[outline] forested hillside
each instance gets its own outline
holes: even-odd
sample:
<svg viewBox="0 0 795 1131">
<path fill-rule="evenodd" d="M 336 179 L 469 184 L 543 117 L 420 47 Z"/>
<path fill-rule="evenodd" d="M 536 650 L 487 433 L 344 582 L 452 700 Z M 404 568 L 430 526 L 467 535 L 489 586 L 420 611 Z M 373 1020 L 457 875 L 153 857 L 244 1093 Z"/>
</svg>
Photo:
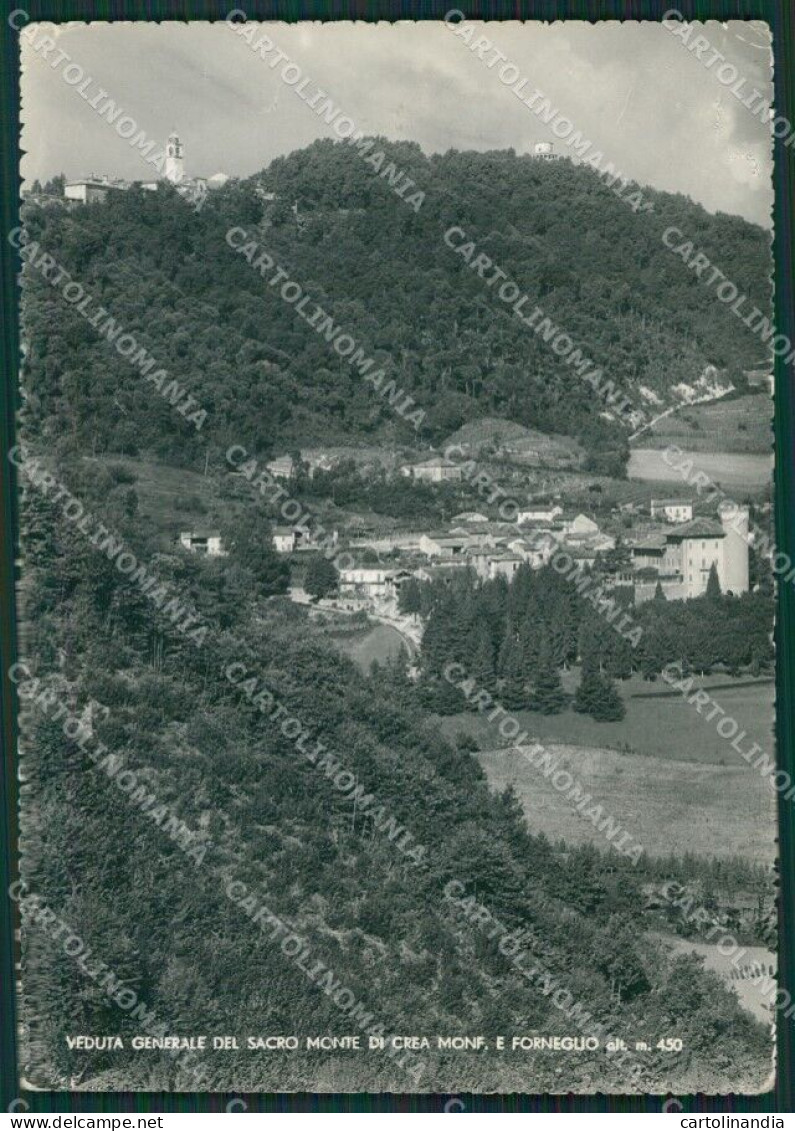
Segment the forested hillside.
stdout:
<svg viewBox="0 0 795 1131">
<path fill-rule="evenodd" d="M 272 549 L 268 513 L 254 491 L 243 508 L 228 481 L 228 557 L 208 558 L 182 550 L 141 513 L 134 460 L 199 468 L 234 442 L 261 456 L 316 442 L 428 444 L 485 415 L 582 440 L 593 461 L 620 465 L 627 433 L 599 415 L 602 405 L 441 240 L 453 223 L 467 231 L 617 381 L 664 391 L 712 364 L 734 376 L 758 359 L 759 343 L 691 277 L 659 239 L 666 225 L 679 224 L 763 307 L 767 297 L 767 236 L 739 219 L 709 216 L 683 199 L 653 193 L 654 213 L 634 214 L 587 169 L 535 163 L 508 153 L 425 156 L 413 145 L 385 146 L 426 196 L 416 213 L 345 146 L 320 143 L 273 164 L 263 176 L 218 190 L 198 212 L 168 189 L 124 192 L 92 208 L 29 207 L 26 237 L 62 265 L 90 298 L 83 314 L 28 260 L 23 291 L 24 401 L 18 433 L 40 472 L 22 471 L 23 804 L 22 878 L 37 900 L 80 937 L 116 988 L 89 976 L 57 937 L 32 921 L 25 928 L 22 977 L 26 1076 L 36 1086 L 193 1090 L 197 1079 L 164 1051 L 69 1048 L 68 1035 L 142 1034 L 141 1020 L 122 1004 L 131 994 L 168 1034 L 235 1034 L 240 1048 L 195 1057 L 208 1090 L 431 1091 L 757 1091 L 770 1075 L 770 1034 L 696 957 L 675 958 L 645 925 L 644 877 L 692 879 L 692 866 L 567 847 L 529 833 L 514 792 L 494 795 L 470 750 L 442 738 L 438 721 L 400 663 L 365 676 L 335 652 L 301 609 L 286 599 L 287 569 Z M 233 225 L 242 228 L 411 395 L 426 414 L 419 437 L 224 238 Z M 498 666 L 507 622 L 523 632 L 528 608 L 546 608 L 550 642 L 565 628 L 562 658 L 571 658 L 589 624 L 561 612 L 566 593 L 530 589 L 524 572 L 510 594 L 495 583 L 470 602 L 482 655 Z M 246 1035 L 365 1035 L 484 1036 L 490 1048 L 460 1053 L 421 1050 L 407 1068 L 375 1053 L 247 1050 Z M 208 413 L 199 431 L 88 322 L 100 305 Z M 512 1035 L 586 1037 L 595 1032 L 647 1043 L 637 1074 L 605 1050 L 513 1052 Z M 442 653 L 460 645 L 432 627 L 423 658 L 432 685 Z M 515 650 L 502 659 L 534 676 L 547 662 Z M 672 626 L 663 660 L 685 632 L 674 615 L 650 610 Z M 306 754 L 318 741 L 333 761 L 331 772 Z M 187 633 L 166 610 L 174 601 L 195 627 Z M 122 468 L 90 456 L 131 455 Z M 672 906 L 670 932 L 687 928 Z M 681 1052 L 657 1043 L 680 1038 Z"/>
<path fill-rule="evenodd" d="M 495 414 L 527 426 L 577 437 L 591 451 L 592 465 L 616 470 L 626 455 L 626 427 L 601 416 L 606 404 L 443 242 L 443 233 L 455 224 L 623 390 L 642 408 L 641 384 L 669 402 L 673 385 L 695 382 L 709 364 L 734 383 L 764 358 L 764 346 L 662 242 L 662 233 L 674 224 L 762 310 L 770 308 L 769 237 L 738 217 L 713 216 L 683 197 L 643 189 L 654 211 L 635 213 L 589 169 L 563 161 L 547 164 L 506 152 L 424 155 L 415 144 L 375 143 L 426 195 L 419 211 L 407 205 L 350 145 L 323 141 L 276 161 L 259 176 L 214 192 L 198 213 L 171 191 L 118 193 L 103 205 L 75 210 L 29 208 L 28 231 L 93 297 L 90 314 L 101 305 L 209 412 L 203 437 L 181 422 L 136 371 L 34 271 L 29 285 L 40 293 L 29 309 L 29 365 L 36 393 L 34 405 L 50 434 L 89 451 L 151 452 L 170 461 L 192 460 L 205 441 L 220 447 L 233 438 L 261 454 L 312 441 L 398 439 L 405 443 L 438 441 L 469 420 Z M 419 436 L 331 347 L 223 237 L 233 224 L 242 227 L 414 400 L 423 413 Z"/>
<path fill-rule="evenodd" d="M 758 1090 L 769 1069 L 769 1036 L 695 958 L 668 959 L 660 944 L 638 930 L 644 877 L 691 874 L 672 861 L 656 871 L 614 853 L 568 852 L 528 832 L 512 791 L 494 796 L 473 756 L 443 740 L 398 668 L 366 679 L 314 637 L 302 611 L 278 599 L 265 602 L 239 555 L 214 561 L 178 552 L 149 559 L 127 485 L 78 462 L 56 469 L 62 482 L 201 616 L 207 627 L 200 646 L 152 617 L 151 604 L 63 514 L 31 487 L 26 502 L 26 677 L 19 685 L 25 708 L 23 879 L 38 900 L 78 934 L 118 987 L 112 993 L 34 922 L 26 929 L 22 981 L 30 1041 L 25 1060 L 33 1083 L 48 1087 L 71 1080 L 87 1088 L 191 1089 L 196 1079 L 165 1052 L 69 1049 L 65 1036 L 152 1032 L 122 1006 L 126 992 L 169 1034 L 237 1034 L 239 1051 L 192 1056 L 210 1090 L 248 1089 L 385 1090 L 558 1090 L 585 1090 Z M 410 1060 L 413 1076 L 383 1055 L 248 1052 L 244 1036 L 368 1033 L 367 1024 L 389 1034 L 486 1035 L 489 1051 L 445 1054 L 431 1048 Z M 508 1052 L 512 1034 L 588 1036 L 598 1031 L 648 1042 L 637 1079 L 604 1051 Z M 299 938 L 308 958 L 300 966 L 257 912 L 263 906 Z M 52 702 L 91 725 L 91 741 L 65 730 Z M 338 768 L 330 774 L 306 755 L 321 740 Z M 333 973 L 330 991 L 306 973 L 317 962 Z M 341 773 L 363 785 L 369 805 L 340 786 Z M 682 1052 L 658 1050 L 658 1040 L 681 1038 Z M 286 719 L 297 719 L 311 738 L 300 743 Z M 573 1022 L 566 1011 L 574 1002 L 588 1021 Z M 351 1000 L 360 1003 L 367 1022 L 352 1020 Z M 495 920 L 515 939 L 503 948 Z M 494 1048 L 496 1033 L 509 1036 L 506 1052 Z M 672 930 L 686 921 L 671 908 Z"/>
</svg>

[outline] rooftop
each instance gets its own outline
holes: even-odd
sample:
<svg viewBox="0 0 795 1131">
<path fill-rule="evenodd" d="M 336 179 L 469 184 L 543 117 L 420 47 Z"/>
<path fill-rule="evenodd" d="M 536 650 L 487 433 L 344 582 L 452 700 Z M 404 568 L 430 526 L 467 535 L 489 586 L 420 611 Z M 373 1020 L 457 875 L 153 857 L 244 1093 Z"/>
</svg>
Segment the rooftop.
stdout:
<svg viewBox="0 0 795 1131">
<path fill-rule="evenodd" d="M 187 537 L 193 539 L 220 538 L 220 531 L 216 529 L 199 529 L 197 530 L 180 532 L 180 537 Z"/>
<path fill-rule="evenodd" d="M 441 456 L 436 456 L 414 464 L 408 465 L 414 469 L 419 468 L 431 468 L 436 467 L 451 468 L 459 466 L 448 458 Z"/>
<path fill-rule="evenodd" d="M 670 530 L 649 528 L 635 532 L 627 537 L 626 536 L 625 543 L 630 549 L 652 549 L 661 551 L 665 548 Z"/>
<path fill-rule="evenodd" d="M 725 537 L 725 532 L 721 524 L 713 520 L 702 518 L 696 518 L 688 522 L 674 527 L 668 533 L 668 538 L 706 538 Z"/>
</svg>

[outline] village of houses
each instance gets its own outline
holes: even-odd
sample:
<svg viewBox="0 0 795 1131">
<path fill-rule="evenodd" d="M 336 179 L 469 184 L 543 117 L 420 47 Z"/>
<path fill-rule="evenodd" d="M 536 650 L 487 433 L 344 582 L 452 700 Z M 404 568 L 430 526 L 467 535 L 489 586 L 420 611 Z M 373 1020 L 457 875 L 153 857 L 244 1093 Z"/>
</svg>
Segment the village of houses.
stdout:
<svg viewBox="0 0 795 1131">
<path fill-rule="evenodd" d="M 338 568 L 338 592 L 314 602 L 301 586 L 302 568 L 321 548 L 308 525 L 276 525 L 271 529 L 274 550 L 294 564 L 291 599 L 348 612 L 360 611 L 399 630 L 408 644 L 419 644 L 421 628 L 416 617 L 400 615 L 399 590 L 409 579 L 450 581 L 459 571 L 470 569 L 483 581 L 500 577 L 509 580 L 524 562 L 538 570 L 559 553 L 580 570 L 592 568 L 598 557 L 622 545 L 624 567 L 612 576 L 611 585 L 632 588 L 635 604 L 654 598 L 659 586 L 667 599 L 688 599 L 704 594 L 713 565 L 723 592 L 739 595 L 749 590 L 749 544 L 747 508 L 694 517 L 694 501 L 687 498 L 651 498 L 648 502 L 586 512 L 571 507 L 560 496 L 534 502 L 528 489 L 516 492 L 510 522 L 495 516 L 495 506 L 460 511 L 442 526 L 407 521 L 387 529 L 353 515 L 332 532 L 333 553 L 326 533 L 322 549 Z M 392 473 L 426 485 L 462 484 L 467 465 L 440 454 L 395 466 Z M 212 556 L 226 553 L 218 530 L 182 531 L 180 541 L 185 548 Z M 298 471 L 293 456 L 283 455 L 267 463 L 266 470 L 288 490 Z M 301 453 L 301 463 L 309 476 L 332 469 L 335 461 L 324 453 Z"/>
</svg>

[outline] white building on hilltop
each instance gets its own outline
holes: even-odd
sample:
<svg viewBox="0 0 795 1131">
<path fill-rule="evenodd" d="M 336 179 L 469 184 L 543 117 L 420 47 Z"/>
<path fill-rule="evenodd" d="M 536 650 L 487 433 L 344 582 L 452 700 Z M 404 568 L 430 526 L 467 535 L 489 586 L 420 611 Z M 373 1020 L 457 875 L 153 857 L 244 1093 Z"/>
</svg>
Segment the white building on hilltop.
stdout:
<svg viewBox="0 0 795 1131">
<path fill-rule="evenodd" d="M 556 504 L 550 504 L 546 505 L 538 505 L 523 511 L 518 511 L 516 518 L 517 525 L 536 523 L 551 523 L 563 513 L 563 508 Z"/>
<path fill-rule="evenodd" d="M 554 161 L 559 159 L 559 155 L 554 152 L 552 143 L 548 142 L 540 142 L 535 144 L 533 154 L 536 159 L 547 161 Z"/>
<path fill-rule="evenodd" d="M 162 178 L 128 181 L 94 173 L 66 183 L 64 187 L 64 195 L 67 200 L 84 204 L 104 202 L 111 190 L 126 191 L 135 187 L 156 191 L 160 183 L 170 184 L 187 200 L 193 204 L 196 211 L 201 208 L 207 196 L 208 190 L 222 188 L 230 178 L 220 171 L 209 178 L 186 175 L 184 165 L 185 154 L 182 141 L 176 132 L 171 132 L 165 147 L 150 157 L 148 151 L 154 147 L 154 142 L 149 141 L 143 151 L 147 156 L 147 162 L 157 171 L 162 170 Z"/>
<path fill-rule="evenodd" d="M 168 138 L 166 153 L 165 179 L 176 185 L 182 183 L 184 179 L 184 165 L 182 144 L 178 135 L 174 132 Z"/>
<path fill-rule="evenodd" d="M 422 462 L 401 467 L 401 474 L 406 477 L 410 477 L 417 481 L 428 482 L 460 481 L 463 474 L 462 468 L 451 460 L 442 456 L 435 456 Z"/>
</svg>

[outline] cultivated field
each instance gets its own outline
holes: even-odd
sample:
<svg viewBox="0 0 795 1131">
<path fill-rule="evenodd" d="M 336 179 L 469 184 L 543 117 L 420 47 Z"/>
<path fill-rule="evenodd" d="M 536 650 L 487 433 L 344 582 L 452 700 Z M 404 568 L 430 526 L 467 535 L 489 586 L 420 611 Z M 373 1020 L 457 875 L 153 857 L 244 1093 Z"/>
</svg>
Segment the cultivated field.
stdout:
<svg viewBox="0 0 795 1131">
<path fill-rule="evenodd" d="M 505 445 L 517 452 L 537 452 L 541 456 L 566 455 L 579 458 L 583 453 L 583 449 L 572 437 L 560 434 L 545 433 L 498 417 L 485 417 L 467 423 L 448 437 L 439 449 L 444 450 L 450 445 L 461 445 L 469 454 L 476 456 L 485 449 L 495 450 Z"/>
<path fill-rule="evenodd" d="M 586 792 L 626 831 L 652 855 L 692 853 L 703 856 L 741 856 L 761 864 L 770 864 L 775 858 L 775 796 L 768 782 L 749 766 L 722 766 L 666 760 L 648 755 L 628 755 L 604 748 L 549 744 L 549 749 Z M 561 837 L 572 844 L 591 843 L 606 850 L 606 838 L 516 749 L 484 751 L 478 756 L 492 788 L 499 791 L 512 784 L 523 807 L 531 831 L 544 833 L 553 841 Z"/>
<path fill-rule="evenodd" d="M 736 494 L 738 499 L 766 497 L 771 490 L 773 470 L 772 454 L 766 453 L 736 453 L 728 451 L 697 451 L 678 445 L 682 453 L 666 458 L 666 448 L 635 449 L 631 451 L 627 470 L 630 477 L 638 481 L 665 483 L 665 490 L 656 496 L 668 497 L 668 484 L 679 487 L 699 471 L 709 478 L 702 494 L 706 498 L 711 484 Z M 690 486 L 690 497 L 698 497 L 697 490 Z"/>
<path fill-rule="evenodd" d="M 561 763 L 624 829 L 654 855 L 690 851 L 702 855 L 741 855 L 767 865 L 775 858 L 776 796 L 764 778 L 716 730 L 715 721 L 710 723 L 666 684 L 633 679 L 619 684 L 627 709 L 624 721 L 603 724 L 569 710 L 552 717 L 521 711 L 517 715 L 531 739 L 541 742 L 561 758 Z M 464 714 L 443 719 L 442 729 L 449 738 L 464 733 L 474 736 L 482 749 L 479 758 L 493 788 L 500 790 L 512 783 L 521 801 L 531 830 L 575 843 L 590 842 L 604 848 L 607 842 L 590 821 L 584 820 L 548 779 L 516 750 L 495 748 L 503 741 L 484 715 Z M 774 689 L 772 681 L 731 680 L 718 675 L 698 681 L 747 735 L 736 745 L 747 752 L 755 741 L 771 758 L 774 750 L 772 732 Z M 569 671 L 564 681 L 568 691 L 578 684 L 578 675 Z"/>
<path fill-rule="evenodd" d="M 136 477 L 131 485 L 136 491 L 139 501 L 139 515 L 144 523 L 149 522 L 159 534 L 173 537 L 175 532 L 217 525 L 217 519 L 230 505 L 221 498 L 219 484 L 225 481 L 225 469 L 210 464 L 207 477 L 198 469 L 177 468 L 149 460 L 115 456 L 93 459 L 86 459 L 86 463 L 108 468 L 121 467 Z"/>
</svg>

